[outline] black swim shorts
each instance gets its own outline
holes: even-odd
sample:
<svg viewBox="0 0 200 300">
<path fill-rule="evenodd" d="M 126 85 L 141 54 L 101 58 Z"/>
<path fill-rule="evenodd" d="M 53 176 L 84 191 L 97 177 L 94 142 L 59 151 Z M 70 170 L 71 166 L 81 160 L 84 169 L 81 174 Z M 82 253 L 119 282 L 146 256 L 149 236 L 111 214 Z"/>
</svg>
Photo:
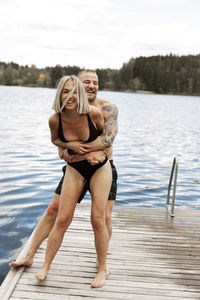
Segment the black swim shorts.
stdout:
<svg viewBox="0 0 200 300">
<path fill-rule="evenodd" d="M 112 170 L 112 180 L 111 189 L 109 195 L 108 200 L 116 200 L 117 188 L 117 182 L 118 176 L 117 171 L 113 163 L 113 160 L 110 160 L 110 162 Z M 82 199 L 83 199 L 87 192 L 88 191 L 90 191 L 89 182 L 88 180 L 85 184 L 85 185 L 79 198 L 78 203 L 80 203 Z M 60 195 L 61 193 L 62 186 L 64 178 L 66 167 L 65 165 L 62 170 L 63 170 L 63 176 L 60 181 L 55 191 L 56 194 Z"/>
</svg>

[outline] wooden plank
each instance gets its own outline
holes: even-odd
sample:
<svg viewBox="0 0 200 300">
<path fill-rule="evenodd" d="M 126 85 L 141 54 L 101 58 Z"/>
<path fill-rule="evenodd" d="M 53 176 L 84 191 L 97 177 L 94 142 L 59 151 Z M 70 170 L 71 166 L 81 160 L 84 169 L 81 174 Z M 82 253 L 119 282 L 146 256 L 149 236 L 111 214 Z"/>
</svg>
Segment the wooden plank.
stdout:
<svg viewBox="0 0 200 300">
<path fill-rule="evenodd" d="M 157 293 L 158 290 L 160 290 L 160 293 L 167 292 L 168 290 L 177 291 L 185 291 L 185 286 L 179 284 L 169 283 L 165 282 L 164 284 L 160 284 L 160 282 L 150 282 L 146 281 L 146 282 L 137 281 L 133 282 L 129 280 L 118 280 L 116 287 L 116 280 L 112 280 L 112 275 L 110 275 L 106 285 L 110 292 L 124 292 L 133 293 L 137 290 L 144 293 L 144 289 L 152 289 L 152 293 Z M 82 290 L 87 289 L 90 284 L 90 278 L 85 278 L 70 276 L 63 276 L 50 274 L 44 283 L 39 284 L 33 276 L 25 276 L 21 278 L 20 283 L 22 287 L 26 285 L 32 286 L 33 285 L 50 286 L 56 288 L 81 288 Z M 190 286 L 190 291 L 196 292 L 195 286 Z M 31 275 L 33 274 L 28 274 Z"/>
<path fill-rule="evenodd" d="M 14 279 L 15 283 L 11 289 L 10 295 L 0 300 L 13 299 L 62 299 L 112 299 L 162 300 L 169 299 L 200 299 L 200 275 L 199 271 L 200 263 L 199 223 L 200 211 L 176 209 L 176 218 L 170 218 L 162 208 L 133 208 L 115 207 L 113 213 L 113 234 L 108 253 L 108 264 L 111 269 L 111 273 L 108 278 L 104 287 L 100 289 L 91 289 L 90 284 L 96 273 L 96 254 L 94 246 L 94 238 L 90 221 L 90 208 L 86 204 L 77 208 L 73 222 L 64 238 L 63 243 L 52 264 L 51 268 L 45 281 L 40 282 L 33 276 L 41 267 L 44 260 L 46 240 L 36 252 L 34 263 L 32 267 L 23 269 L 18 277 Z M 5 292 L 5 282 L 3 288 Z"/>
<path fill-rule="evenodd" d="M 105 288 L 101 288 L 101 290 L 93 289 L 88 285 L 79 283 L 66 283 L 60 284 L 57 283 L 56 287 L 47 285 L 36 285 L 30 286 L 30 284 L 24 284 L 26 285 L 20 284 L 18 286 L 17 291 L 26 292 L 24 291 L 30 292 L 30 289 L 33 293 L 35 292 L 43 294 L 49 293 L 59 295 L 59 294 L 64 295 L 77 295 L 85 297 L 91 296 L 95 297 L 97 296 L 106 297 L 112 299 L 121 299 L 125 297 L 125 299 L 131 299 L 132 295 L 136 295 L 163 296 L 167 294 L 168 297 L 176 297 L 176 296 L 189 298 L 193 297 L 194 298 L 198 296 L 198 293 L 191 291 L 173 290 L 169 289 L 169 290 L 154 289 L 151 287 L 141 287 L 143 288 L 124 286 L 126 287 L 120 286 L 114 286 L 112 287 L 107 285 L 107 291 Z"/>
<path fill-rule="evenodd" d="M 138 283 L 143 285 L 148 284 L 152 285 L 153 284 L 159 284 L 161 289 L 165 289 L 166 286 L 176 286 L 178 290 L 180 285 L 184 290 L 188 285 L 191 289 L 196 286 L 198 287 L 199 285 L 199 280 L 185 279 L 183 279 L 177 278 L 175 282 L 173 278 L 150 276 L 145 276 L 140 273 L 137 274 L 133 276 L 126 275 L 120 274 L 120 276 L 116 273 L 112 273 L 109 277 L 109 284 L 114 285 L 119 285 L 124 284 L 124 286 L 127 284 L 132 286 L 133 285 Z M 92 274 L 90 273 L 86 274 L 85 272 L 79 272 L 77 273 L 69 271 L 64 271 L 66 272 L 60 272 L 54 273 L 56 272 L 49 273 L 47 281 L 52 279 L 50 278 L 54 278 L 58 281 L 63 281 L 63 277 L 68 282 L 75 282 L 90 283 L 92 278 Z M 36 273 L 34 271 L 30 275 L 33 280 L 34 277 L 33 275 Z M 29 278 L 28 276 L 25 278 Z M 158 280 L 159 277 L 159 282 Z"/>
</svg>

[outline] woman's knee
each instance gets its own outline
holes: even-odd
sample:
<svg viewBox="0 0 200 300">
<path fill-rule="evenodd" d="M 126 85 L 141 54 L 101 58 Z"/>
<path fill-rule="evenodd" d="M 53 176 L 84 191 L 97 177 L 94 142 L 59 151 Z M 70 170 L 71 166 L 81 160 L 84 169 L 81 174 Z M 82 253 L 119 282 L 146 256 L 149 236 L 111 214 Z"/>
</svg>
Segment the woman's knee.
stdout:
<svg viewBox="0 0 200 300">
<path fill-rule="evenodd" d="M 92 214 L 91 219 L 91 221 L 93 228 L 99 229 L 103 227 L 105 224 L 105 216 L 103 215 Z"/>
<path fill-rule="evenodd" d="M 58 216 L 56 221 L 56 225 L 60 228 L 69 228 L 67 227 L 71 224 L 72 220 L 72 216 L 70 215 L 66 216 Z"/>
</svg>

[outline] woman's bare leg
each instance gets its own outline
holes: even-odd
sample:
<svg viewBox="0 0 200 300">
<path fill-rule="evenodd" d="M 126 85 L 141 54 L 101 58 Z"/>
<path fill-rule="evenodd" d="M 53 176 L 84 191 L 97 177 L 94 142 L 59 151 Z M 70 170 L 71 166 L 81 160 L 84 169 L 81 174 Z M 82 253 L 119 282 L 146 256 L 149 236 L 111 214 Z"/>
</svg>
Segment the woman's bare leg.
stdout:
<svg viewBox="0 0 200 300">
<path fill-rule="evenodd" d="M 115 201 L 116 200 L 109 200 L 107 201 L 106 214 L 106 218 L 105 216 L 106 224 L 109 236 L 109 241 L 110 241 L 112 234 L 112 211 Z"/>
<path fill-rule="evenodd" d="M 41 270 L 35 275 L 38 280 L 44 280 L 46 277 L 52 261 L 61 245 L 65 232 L 71 223 L 78 198 L 83 188 L 84 183 L 84 179 L 76 170 L 69 166 L 68 165 L 65 175 L 62 190 L 60 197 L 58 214 L 55 223 L 51 232 L 48 239 L 46 253 L 45 257 L 45 261 Z"/>
<path fill-rule="evenodd" d="M 112 233 L 112 211 L 115 201 L 116 200 L 109 200 L 107 201 L 106 214 L 105 219 L 108 232 L 109 238 L 109 244 L 111 239 Z M 97 258 L 97 267 L 99 266 L 98 257 Z"/>
<path fill-rule="evenodd" d="M 106 278 L 110 271 L 107 269 L 106 260 L 108 248 L 109 240 L 109 236 L 108 231 L 105 220 L 106 209 L 112 178 L 110 163 L 108 162 L 102 167 L 96 171 L 92 178 L 90 182 L 90 187 L 92 199 L 91 220 L 93 228 L 95 239 L 95 245 L 99 264 L 98 266 L 98 270 L 97 274 L 92 282 L 92 287 L 98 288 L 103 286 Z"/>
</svg>

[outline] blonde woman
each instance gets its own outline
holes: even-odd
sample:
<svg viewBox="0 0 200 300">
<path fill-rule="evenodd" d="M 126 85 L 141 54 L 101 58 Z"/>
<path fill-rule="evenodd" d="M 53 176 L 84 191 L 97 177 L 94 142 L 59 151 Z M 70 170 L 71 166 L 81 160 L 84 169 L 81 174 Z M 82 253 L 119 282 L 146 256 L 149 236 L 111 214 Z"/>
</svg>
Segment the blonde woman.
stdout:
<svg viewBox="0 0 200 300">
<path fill-rule="evenodd" d="M 91 283 L 92 287 L 102 287 L 109 272 L 106 265 L 106 261 L 109 238 L 105 220 L 105 212 L 112 179 L 111 166 L 106 156 L 102 162 L 92 166 L 85 158 L 85 155 L 78 155 L 74 154 L 71 161 L 67 166 L 61 193 L 57 218 L 48 239 L 45 260 L 42 269 L 36 274 L 36 278 L 43 281 L 46 277 L 51 264 L 62 242 L 63 237 L 73 218 L 75 208 L 80 195 L 86 181 L 90 180 L 90 186 L 92 202 L 91 213 L 91 220 L 93 228 L 98 261 L 99 262 L 98 271 L 94 279 Z M 96 139 L 104 129 L 104 121 L 101 112 L 95 107 L 89 105 L 86 94 L 81 82 L 77 77 L 73 76 L 64 76 L 59 82 L 55 99 L 53 106 L 55 113 L 50 117 L 49 122 L 51 133 L 51 139 L 54 144 L 62 148 L 70 148 L 70 141 L 80 140 L 84 142 L 90 142 Z"/>
</svg>

